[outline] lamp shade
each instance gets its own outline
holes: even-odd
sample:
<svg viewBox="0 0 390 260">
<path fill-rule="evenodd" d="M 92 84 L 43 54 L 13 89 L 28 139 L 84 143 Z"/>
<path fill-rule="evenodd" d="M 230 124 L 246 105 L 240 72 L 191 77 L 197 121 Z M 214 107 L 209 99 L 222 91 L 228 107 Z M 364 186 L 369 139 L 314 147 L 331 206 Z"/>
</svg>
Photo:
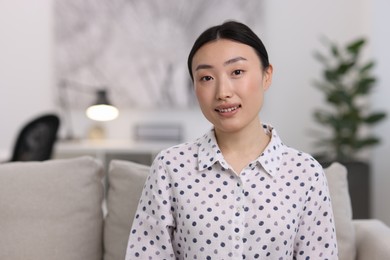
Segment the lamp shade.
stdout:
<svg viewBox="0 0 390 260">
<path fill-rule="evenodd" d="M 91 106 L 87 108 L 86 113 L 87 117 L 93 120 L 100 121 L 109 121 L 114 119 L 118 117 L 119 113 L 118 109 L 115 106 L 111 105 L 109 101 L 108 102 L 107 91 L 105 90 L 99 90 L 96 92 L 97 96 L 97 101 Z"/>
</svg>

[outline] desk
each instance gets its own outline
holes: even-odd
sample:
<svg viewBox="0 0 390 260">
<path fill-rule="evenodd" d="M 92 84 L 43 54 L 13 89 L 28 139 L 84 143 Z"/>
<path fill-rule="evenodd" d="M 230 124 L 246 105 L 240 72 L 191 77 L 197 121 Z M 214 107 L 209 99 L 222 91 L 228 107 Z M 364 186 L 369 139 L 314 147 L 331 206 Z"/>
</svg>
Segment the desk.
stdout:
<svg viewBox="0 0 390 260">
<path fill-rule="evenodd" d="M 101 160 L 107 171 L 109 162 L 113 159 L 127 160 L 147 165 L 151 165 L 156 155 L 163 149 L 175 145 L 171 143 L 161 143 L 157 142 L 149 143 L 139 143 L 128 140 L 79 140 L 75 141 L 61 141 L 57 142 L 54 148 L 54 154 L 53 158 L 59 159 L 62 158 L 68 158 L 89 155 Z"/>
</svg>

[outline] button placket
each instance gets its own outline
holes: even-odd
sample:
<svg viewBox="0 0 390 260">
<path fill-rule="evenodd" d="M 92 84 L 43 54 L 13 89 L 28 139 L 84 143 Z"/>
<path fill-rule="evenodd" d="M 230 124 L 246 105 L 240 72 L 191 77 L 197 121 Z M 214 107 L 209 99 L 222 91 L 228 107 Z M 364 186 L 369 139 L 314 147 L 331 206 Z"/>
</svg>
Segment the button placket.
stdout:
<svg viewBox="0 0 390 260">
<path fill-rule="evenodd" d="M 238 178 L 235 191 L 236 198 L 234 207 L 233 228 L 233 254 L 234 258 L 238 259 L 242 259 L 243 247 L 243 237 L 245 225 L 244 220 L 245 220 L 244 211 L 244 197 L 243 182 L 241 177 L 238 177 Z"/>
</svg>

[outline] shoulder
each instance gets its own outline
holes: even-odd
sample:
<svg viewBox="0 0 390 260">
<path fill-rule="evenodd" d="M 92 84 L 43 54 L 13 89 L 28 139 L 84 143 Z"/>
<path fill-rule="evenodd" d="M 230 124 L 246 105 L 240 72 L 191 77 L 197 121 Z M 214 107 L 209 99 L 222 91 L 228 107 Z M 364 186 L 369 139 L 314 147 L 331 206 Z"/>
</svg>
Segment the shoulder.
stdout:
<svg viewBox="0 0 390 260">
<path fill-rule="evenodd" d="M 180 169 L 185 167 L 183 166 L 194 168 L 198 163 L 199 148 L 203 141 L 204 137 L 202 137 L 197 139 L 168 147 L 160 151 L 155 158 L 153 164 L 155 166 L 159 165 L 160 167 L 162 166 L 167 169 L 171 168 L 174 169 Z"/>
<path fill-rule="evenodd" d="M 296 149 L 291 147 L 286 146 L 284 152 L 284 164 L 297 170 L 303 174 L 318 178 L 324 175 L 323 168 L 319 162 L 310 154 Z"/>
<path fill-rule="evenodd" d="M 310 154 L 306 152 L 287 146 L 285 146 L 284 154 L 290 161 L 295 162 L 306 165 L 313 165 L 313 166 L 322 168 L 318 161 Z"/>
<path fill-rule="evenodd" d="M 200 137 L 191 141 L 186 142 L 175 145 L 162 150 L 158 155 L 156 159 L 164 160 L 171 159 L 177 160 L 179 158 L 183 158 L 184 157 L 188 159 L 197 158 L 198 156 L 199 150 L 200 148 L 205 149 L 204 147 L 205 145 L 210 143 L 210 139 L 214 138 L 213 130 L 210 130 L 204 134 Z"/>
<path fill-rule="evenodd" d="M 273 126 L 265 124 L 263 126 L 265 130 L 271 137 L 270 150 L 279 150 L 279 155 L 283 156 L 282 165 L 296 168 L 297 167 L 302 168 L 300 167 L 304 167 L 307 169 L 311 169 L 315 171 L 321 171 L 322 169 L 321 165 L 315 160 L 313 156 L 303 151 L 294 148 L 285 144 L 282 140 Z"/>
<path fill-rule="evenodd" d="M 197 142 L 195 141 L 190 141 L 192 142 L 187 142 L 175 145 L 164 149 L 160 151 L 156 158 L 157 159 L 163 160 L 170 159 L 177 159 L 180 157 L 196 154 L 198 150 L 197 147 Z"/>
</svg>

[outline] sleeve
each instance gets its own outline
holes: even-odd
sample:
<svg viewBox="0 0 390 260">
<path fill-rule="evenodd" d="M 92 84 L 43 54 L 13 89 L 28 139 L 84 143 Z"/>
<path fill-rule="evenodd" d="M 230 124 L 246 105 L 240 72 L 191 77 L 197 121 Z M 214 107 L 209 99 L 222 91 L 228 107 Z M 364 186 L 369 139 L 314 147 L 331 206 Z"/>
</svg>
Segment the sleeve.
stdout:
<svg viewBox="0 0 390 260">
<path fill-rule="evenodd" d="M 173 213 L 172 200 L 172 193 L 169 174 L 163 162 L 163 157 L 160 153 L 154 161 L 144 187 L 142 193 L 131 229 L 128 242 L 125 260 L 144 259 L 175 259 L 175 256 L 171 241 L 175 223 Z"/>
<path fill-rule="evenodd" d="M 313 173 L 311 185 L 307 193 L 302 215 L 300 221 L 299 228 L 294 243 L 294 259 L 321 259 L 334 260 L 338 259 L 338 253 L 336 235 L 333 214 L 328 186 L 325 174 L 321 166 L 318 165 Z"/>
</svg>

